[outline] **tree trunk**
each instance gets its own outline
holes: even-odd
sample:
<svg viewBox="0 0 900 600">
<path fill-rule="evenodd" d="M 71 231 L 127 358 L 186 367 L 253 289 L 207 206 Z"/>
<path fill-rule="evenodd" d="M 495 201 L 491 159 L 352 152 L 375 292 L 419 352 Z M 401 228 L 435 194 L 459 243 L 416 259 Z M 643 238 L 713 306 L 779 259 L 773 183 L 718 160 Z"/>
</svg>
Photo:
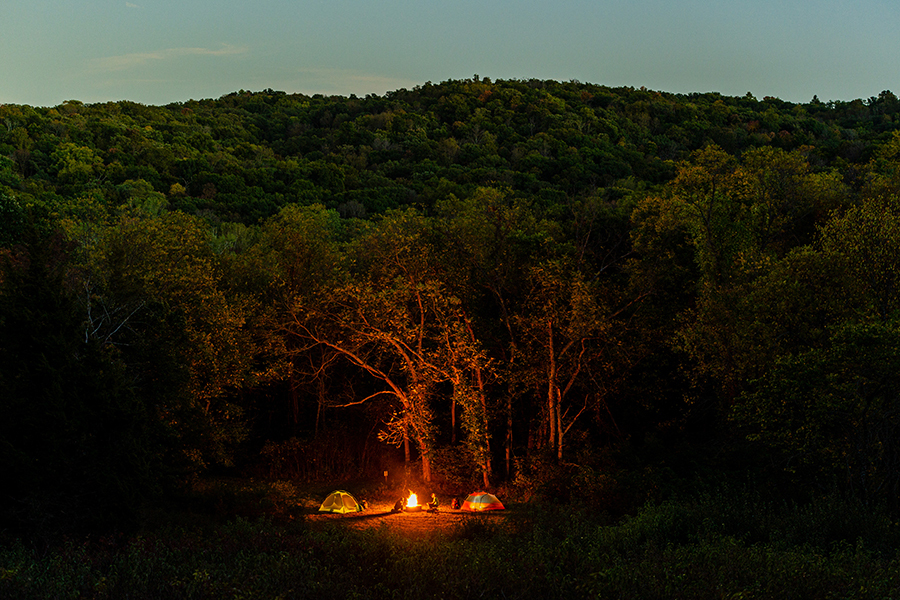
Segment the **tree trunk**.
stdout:
<svg viewBox="0 0 900 600">
<path fill-rule="evenodd" d="M 506 414 L 507 419 L 506 426 L 505 453 L 505 475 L 508 480 L 511 476 L 512 448 L 513 440 L 513 424 L 512 401 L 512 394 L 507 393 Z"/>
<path fill-rule="evenodd" d="M 476 377 L 478 388 L 480 403 L 481 415 L 484 425 L 484 451 L 482 467 L 484 485 L 486 489 L 490 487 L 490 479 L 492 475 L 490 439 L 488 423 L 488 414 L 486 396 L 484 390 L 483 380 L 480 367 L 476 367 Z"/>
<path fill-rule="evenodd" d="M 408 470 L 411 458 L 408 421 L 408 416 L 404 418 L 403 433 L 403 441 L 405 462 L 405 466 Z"/>
<path fill-rule="evenodd" d="M 457 441 L 456 411 L 457 404 L 455 396 L 451 396 L 451 445 L 455 445 Z"/>
<path fill-rule="evenodd" d="M 558 430 L 561 424 L 557 422 L 558 414 L 558 398 L 556 386 L 557 370 L 556 360 L 553 335 L 552 321 L 548 321 L 547 325 L 549 362 L 548 371 L 548 383 L 547 390 L 549 434 L 549 441 L 551 449 L 556 447 L 558 436 Z"/>
<path fill-rule="evenodd" d="M 484 484 L 485 488 L 489 488 L 492 474 L 490 442 L 490 433 L 487 402 L 483 375 L 480 362 L 476 359 L 473 363 L 479 399 L 480 416 L 482 423 L 484 433 L 483 434 L 484 453 L 481 462 Z M 475 347 L 476 339 L 470 322 L 466 317 L 465 321 L 470 343 Z"/>
<path fill-rule="evenodd" d="M 562 416 L 560 412 L 561 398 L 558 386 L 555 390 L 557 395 L 555 408 L 557 416 L 556 418 L 558 425 L 557 459 L 560 463 L 562 461 L 563 451 L 563 439 L 565 431 L 563 427 Z"/>
</svg>

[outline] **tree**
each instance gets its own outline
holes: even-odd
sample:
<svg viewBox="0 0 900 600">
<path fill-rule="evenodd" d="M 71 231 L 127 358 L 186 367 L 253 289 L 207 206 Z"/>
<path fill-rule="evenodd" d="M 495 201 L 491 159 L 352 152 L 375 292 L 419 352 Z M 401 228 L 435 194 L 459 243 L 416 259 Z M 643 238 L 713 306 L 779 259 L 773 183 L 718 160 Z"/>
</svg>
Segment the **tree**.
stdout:
<svg viewBox="0 0 900 600">
<path fill-rule="evenodd" d="M 449 315 L 452 321 L 443 323 L 441 327 L 444 337 L 444 372 L 453 386 L 452 405 L 451 410 L 454 417 L 450 427 L 455 427 L 455 406 L 462 406 L 462 424 L 466 434 L 464 443 L 481 471 L 484 488 L 490 488 L 492 474 L 490 438 L 490 415 L 485 380 L 490 368 L 489 360 L 476 339 L 471 322 L 460 307 L 457 316 Z"/>
<path fill-rule="evenodd" d="M 62 144 L 53 152 L 52 156 L 58 179 L 62 184 L 79 188 L 94 183 L 103 172 L 103 160 L 97 156 L 92 149 L 86 146 L 79 146 L 70 142 Z"/>
<path fill-rule="evenodd" d="M 259 308 L 251 316 L 262 355 L 260 367 L 266 371 L 266 379 L 286 378 L 289 383 L 290 416 L 295 429 L 300 426 L 300 392 L 304 377 L 317 386 L 318 405 L 316 429 L 318 433 L 318 417 L 324 407 L 324 366 L 329 361 L 328 354 L 304 353 L 304 343 L 289 335 L 283 335 L 283 324 L 298 307 L 316 304 L 343 281 L 342 255 L 338 246 L 342 226 L 337 213 L 320 205 L 305 207 L 290 204 L 261 226 L 249 246 L 242 252 L 225 255 L 228 266 L 227 279 L 236 290 L 244 290 L 254 297 L 254 307 Z"/>
<path fill-rule="evenodd" d="M 887 196 L 866 200 L 858 206 L 851 207 L 843 215 L 837 215 L 821 228 L 821 244 L 824 252 L 843 259 L 860 288 L 860 292 L 870 303 L 869 308 L 875 317 L 884 320 L 891 318 L 900 308 L 900 196 Z"/>
<path fill-rule="evenodd" d="M 416 443 L 422 463 L 422 477 L 428 482 L 431 478 L 431 457 L 435 443 L 435 427 L 431 397 L 438 383 L 447 379 L 440 362 L 443 342 L 441 327 L 459 301 L 449 295 L 437 276 L 427 237 L 429 233 L 428 221 L 413 210 L 388 214 L 359 237 L 349 251 L 352 263 L 351 276 L 345 284 L 336 286 L 315 305 L 296 303 L 291 314 L 292 320 L 285 324 L 287 333 L 334 351 L 384 385 L 383 389 L 352 403 L 359 404 L 379 395 L 388 395 L 398 401 L 401 410 L 387 421 L 384 439 L 404 445 L 407 462 L 411 459 L 409 444 L 411 439 Z"/>
<path fill-rule="evenodd" d="M 697 263 L 702 274 L 702 285 L 713 287 L 726 284 L 737 274 L 736 269 L 745 265 L 740 253 L 751 247 L 749 225 L 746 216 L 750 183 L 739 169 L 736 159 L 715 146 L 709 146 L 694 153 L 692 161 L 682 163 L 672 185 L 674 202 L 670 207 L 676 211 L 676 219 L 685 223 L 692 237 Z"/>
<path fill-rule="evenodd" d="M 514 323 L 516 311 L 526 292 L 528 277 L 528 265 L 543 256 L 550 239 L 547 223 L 541 222 L 528 202 L 512 196 L 509 190 L 494 188 L 478 188 L 472 195 L 462 198 L 451 196 L 436 205 L 435 233 L 439 241 L 436 245 L 447 284 L 455 297 L 460 298 L 465 310 L 464 318 L 469 331 L 472 348 L 483 348 L 487 355 L 496 357 L 494 373 L 497 380 L 505 380 L 510 388 L 505 394 L 505 451 L 506 475 L 511 473 L 513 446 L 515 377 L 522 361 L 520 334 Z M 480 380 L 478 395 L 487 402 L 482 391 L 484 381 L 475 370 L 476 381 Z"/>
<path fill-rule="evenodd" d="M 867 502 L 887 502 L 895 506 L 900 488 L 900 452 L 895 443 L 899 428 L 898 343 L 896 277 L 900 247 L 900 224 L 895 197 L 868 200 L 837 215 L 820 228 L 819 246 L 792 252 L 766 276 L 759 279 L 750 302 L 759 305 L 745 317 L 756 326 L 757 335 L 747 340 L 748 347 L 756 344 L 769 358 L 757 373 L 750 388 L 738 400 L 732 413 L 736 422 L 751 429 L 750 438 L 775 452 L 784 469 L 805 481 L 826 480 L 848 488 Z"/>
<path fill-rule="evenodd" d="M 0 186 L 0 247 L 6 247 L 17 241 L 21 235 L 24 229 L 26 218 L 26 212 L 20 203 L 12 193 L 8 193 L 4 187 Z"/>
<path fill-rule="evenodd" d="M 160 417 L 181 441 L 183 456 L 198 469 L 211 462 L 229 464 L 231 448 L 245 436 L 242 406 L 233 401 L 233 392 L 252 382 L 255 347 L 245 326 L 250 300 L 244 295 L 227 293 L 207 232 L 196 219 L 175 211 L 156 218 L 123 217 L 106 231 L 86 263 L 82 297 L 87 321 L 85 335 L 118 348 L 139 387 L 154 395 Z"/>
<path fill-rule="evenodd" d="M 152 409 L 134 389 L 134 384 L 115 349 L 84 333 L 84 316 L 73 283 L 69 247 L 57 231 L 45 237 L 31 224 L 26 227 L 22 244 L 13 253 L 3 256 L 0 268 L 0 399 L 0 468 L 4 474 L 4 491 L 0 498 L 0 520 L 5 528 L 32 534 L 52 534 L 92 527 L 120 527 L 133 523 L 137 508 L 157 497 L 166 476 L 164 439 Z"/>
<path fill-rule="evenodd" d="M 806 159 L 799 153 L 767 148 L 748 152 L 741 163 L 714 146 L 695 153 L 693 162 L 682 164 L 672 186 L 672 195 L 668 205 L 673 221 L 681 223 L 690 234 L 699 271 L 697 303 L 680 335 L 682 347 L 695 359 L 697 379 L 707 377 L 720 387 L 726 405 L 739 393 L 746 378 L 758 376 L 760 367 L 769 357 L 749 340 L 757 340 L 758 326 L 749 315 L 758 315 L 763 306 L 752 305 L 749 300 L 759 289 L 757 280 L 771 272 L 782 258 L 797 246 L 812 241 L 816 219 L 838 203 L 843 186 L 828 174 L 810 173 Z"/>
<path fill-rule="evenodd" d="M 517 324 L 528 344 L 525 354 L 528 358 L 527 381 L 544 387 L 546 394 L 545 414 L 548 446 L 554 450 L 557 460 L 562 460 L 565 436 L 600 391 L 585 383 L 608 365 L 612 357 L 602 355 L 617 344 L 614 337 L 613 314 L 601 301 L 596 287 L 583 279 L 580 273 L 566 268 L 563 262 L 549 261 L 533 266 L 531 274 L 531 290 L 523 311 L 517 315 Z M 579 393 L 580 400 L 571 403 L 570 396 Z"/>
<path fill-rule="evenodd" d="M 736 421 L 750 428 L 749 440 L 763 443 L 774 451 L 780 466 L 804 485 L 835 485 L 848 490 L 868 504 L 886 503 L 895 510 L 900 494 L 900 387 L 900 329 L 895 321 L 876 323 L 847 323 L 835 329 L 826 345 L 795 354 L 785 355 L 738 403 L 732 413 Z"/>
</svg>

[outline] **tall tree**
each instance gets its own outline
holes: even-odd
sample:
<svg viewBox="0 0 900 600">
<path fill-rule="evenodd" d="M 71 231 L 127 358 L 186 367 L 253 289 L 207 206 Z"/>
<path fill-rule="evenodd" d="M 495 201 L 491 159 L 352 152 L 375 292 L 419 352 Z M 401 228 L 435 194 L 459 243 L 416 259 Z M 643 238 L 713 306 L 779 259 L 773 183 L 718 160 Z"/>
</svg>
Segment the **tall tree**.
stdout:
<svg viewBox="0 0 900 600">
<path fill-rule="evenodd" d="M 505 473 L 509 476 L 512 470 L 514 437 L 515 374 L 524 358 L 520 349 L 521 341 L 519 331 L 515 324 L 515 316 L 526 293 L 529 264 L 543 256 L 550 241 L 550 225 L 539 219 L 529 202 L 512 194 L 510 190 L 484 187 L 463 198 L 451 196 L 437 204 L 435 225 L 442 268 L 447 275 L 445 279 L 456 297 L 461 299 L 466 310 L 465 318 L 474 333 L 471 337 L 487 354 L 495 359 L 493 372 L 499 383 L 505 381 L 509 389 L 501 395 L 505 400 L 502 411 L 505 415 Z"/>
<path fill-rule="evenodd" d="M 379 395 L 389 395 L 399 403 L 399 413 L 387 422 L 386 438 L 403 443 L 408 462 L 411 458 L 409 443 L 415 442 L 422 465 L 422 477 L 427 481 L 431 479 L 431 463 L 435 442 L 435 425 L 431 400 L 436 385 L 448 378 L 440 360 L 444 355 L 442 324 L 448 322 L 459 301 L 448 294 L 438 275 L 428 238 L 430 229 L 426 218 L 411 209 L 388 214 L 356 239 L 349 251 L 353 269 L 349 281 L 332 289 L 316 306 L 296 304 L 287 327 L 292 334 L 332 350 L 383 384 L 383 389 L 368 397 L 352 402 L 360 403 Z"/>
<path fill-rule="evenodd" d="M 329 296 L 335 287 L 343 284 L 342 256 L 338 241 L 341 234 L 341 226 L 338 214 L 319 205 L 308 206 L 288 205 L 260 227 L 254 240 L 246 250 L 231 257 L 230 278 L 234 286 L 250 292 L 256 300 L 254 318 L 264 362 L 259 366 L 266 370 L 269 378 L 284 378 L 288 380 L 289 411 L 294 429 L 301 428 L 301 393 L 304 385 L 314 385 L 318 399 L 317 416 L 324 407 L 324 366 L 329 361 L 328 353 L 304 353 L 305 343 L 290 335 L 282 335 L 282 324 L 299 307 L 316 304 L 324 296 Z"/>
<path fill-rule="evenodd" d="M 28 225 L 22 243 L 13 252 L 0 257 L 0 385 L 0 409 L 5 417 L 0 422 L 0 467 L 5 475 L 4 491 L 0 496 L 0 520 L 5 528 L 32 533 L 48 534 L 88 527 L 128 525 L 143 502 L 155 498 L 166 472 L 164 439 L 153 411 L 136 392 L 117 350 L 85 334 L 85 317 L 79 302 L 67 243 L 57 231 L 47 237 Z"/>
<path fill-rule="evenodd" d="M 746 317 L 756 311 L 748 303 L 757 279 L 772 269 L 774 264 L 794 247 L 812 240 L 816 220 L 837 203 L 843 189 L 843 185 L 829 174 L 810 173 L 806 159 L 799 153 L 768 149 L 748 152 L 741 162 L 713 145 L 694 154 L 692 161 L 682 163 L 672 184 L 669 205 L 672 220 L 683 224 L 690 234 L 699 275 L 697 303 L 681 333 L 682 346 L 695 360 L 697 377 L 709 378 L 719 386 L 726 405 L 741 391 L 742 382 L 759 374 L 761 354 L 749 357 L 747 340 L 752 339 L 753 322 Z"/>
<path fill-rule="evenodd" d="M 529 358 L 525 379 L 546 390 L 544 410 L 548 445 L 555 453 L 557 460 L 563 460 L 564 439 L 579 417 L 597 400 L 601 390 L 594 384 L 587 384 L 612 362 L 611 350 L 617 345 L 613 313 L 599 297 L 598 286 L 585 280 L 578 271 L 566 267 L 564 262 L 552 261 L 533 266 L 531 274 L 531 290 L 523 309 L 517 316 L 517 324 L 528 344 L 526 354 Z"/>
<path fill-rule="evenodd" d="M 252 379 L 251 361 L 255 354 L 253 342 L 245 328 L 248 300 L 243 294 L 227 294 L 208 233 L 198 220 L 175 211 L 156 218 L 124 217 L 105 232 L 87 269 L 83 296 L 90 335 L 119 347 L 134 370 L 134 377 L 144 386 L 157 386 L 160 415 L 184 442 L 184 456 L 198 468 L 210 462 L 230 463 L 232 447 L 246 435 L 242 408 L 231 395 Z"/>
<path fill-rule="evenodd" d="M 751 440 L 763 443 L 780 461 L 780 467 L 805 482 L 820 481 L 843 486 L 867 502 L 887 502 L 895 507 L 900 486 L 900 451 L 895 442 L 898 429 L 898 364 L 897 315 L 900 308 L 896 282 L 900 236 L 900 214 L 896 197 L 870 199 L 837 215 L 820 228 L 819 245 L 792 253 L 756 283 L 752 299 L 760 306 L 749 312 L 757 334 L 749 338 L 771 356 L 744 395 L 739 397 L 732 412 L 737 422 L 749 428 Z"/>
</svg>

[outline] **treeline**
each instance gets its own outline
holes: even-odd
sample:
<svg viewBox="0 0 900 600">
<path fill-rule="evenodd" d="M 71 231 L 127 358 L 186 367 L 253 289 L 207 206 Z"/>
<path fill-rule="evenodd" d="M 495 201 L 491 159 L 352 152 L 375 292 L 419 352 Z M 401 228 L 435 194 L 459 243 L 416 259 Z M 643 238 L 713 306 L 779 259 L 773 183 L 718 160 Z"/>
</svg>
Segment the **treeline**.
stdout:
<svg viewBox="0 0 900 600">
<path fill-rule="evenodd" d="M 0 387 L 3 397 L 0 456 L 9 485 L 0 502 L 4 524 L 38 528 L 130 517 L 130 510 L 206 470 L 232 465 L 265 469 L 273 475 L 312 478 L 378 473 L 394 460 L 414 464 L 421 478 L 450 485 L 505 485 L 539 493 L 543 484 L 561 494 L 574 481 L 626 504 L 644 499 L 673 477 L 748 473 L 761 487 L 805 495 L 840 489 L 860 500 L 894 508 L 900 491 L 900 328 L 900 202 L 900 103 L 890 91 L 864 101 L 798 104 L 709 94 L 681 95 L 553 81 L 496 81 L 476 77 L 362 98 L 238 92 L 221 98 L 152 107 L 126 102 L 52 107 L 0 106 Z"/>
</svg>

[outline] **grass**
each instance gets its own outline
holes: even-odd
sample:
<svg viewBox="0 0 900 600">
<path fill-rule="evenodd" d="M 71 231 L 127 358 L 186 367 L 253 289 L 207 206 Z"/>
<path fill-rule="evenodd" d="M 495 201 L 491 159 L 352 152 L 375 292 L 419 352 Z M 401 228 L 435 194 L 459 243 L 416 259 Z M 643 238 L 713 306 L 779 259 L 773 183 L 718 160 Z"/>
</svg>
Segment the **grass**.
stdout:
<svg viewBox="0 0 900 600">
<path fill-rule="evenodd" d="M 439 535 L 415 538 L 384 528 L 354 529 L 337 525 L 313 526 L 290 508 L 304 502 L 304 494 L 289 484 L 234 482 L 204 488 L 194 508 L 208 506 L 204 517 L 191 521 L 184 517 L 157 522 L 140 534 L 61 540 L 44 547 L 10 538 L 0 547 L 0 598 L 116 598 L 145 599 L 168 598 L 408 598 L 416 600 L 470 598 L 900 598 L 900 535 L 896 521 L 831 498 L 804 506 L 776 505 L 739 494 L 709 494 L 645 507 L 634 516 L 612 523 L 608 517 L 564 506 L 529 505 L 517 507 L 527 518 L 503 521 L 470 519 Z M 251 508 L 272 516 L 222 516 L 228 510 L 251 513 Z"/>
</svg>

